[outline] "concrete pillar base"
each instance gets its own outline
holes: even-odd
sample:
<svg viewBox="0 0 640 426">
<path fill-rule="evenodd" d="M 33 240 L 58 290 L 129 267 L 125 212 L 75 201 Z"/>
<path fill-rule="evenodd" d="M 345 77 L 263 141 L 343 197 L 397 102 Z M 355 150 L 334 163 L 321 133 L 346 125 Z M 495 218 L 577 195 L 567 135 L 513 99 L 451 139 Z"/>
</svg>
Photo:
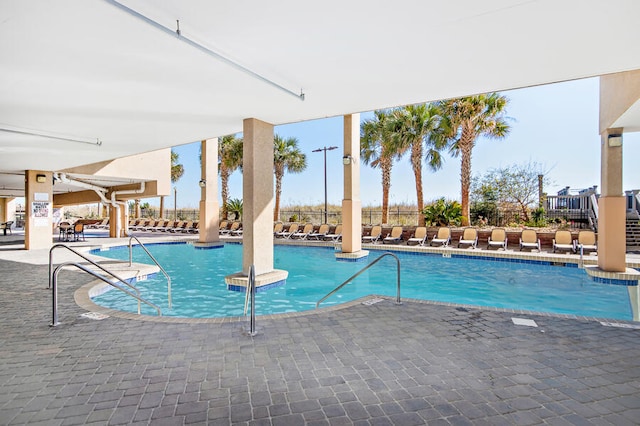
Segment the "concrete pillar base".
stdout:
<svg viewBox="0 0 640 426">
<path fill-rule="evenodd" d="M 612 284 L 606 284 L 609 285 L 626 285 L 628 291 L 633 320 L 636 321 L 640 321 L 640 292 L 639 288 L 640 280 L 640 272 L 632 268 L 627 268 L 622 272 L 612 272 L 604 270 L 594 265 L 588 265 L 584 267 L 587 274 L 594 279 L 605 280 L 615 280 L 626 281 L 626 283 Z"/>
<path fill-rule="evenodd" d="M 288 276 L 288 272 L 283 270 L 273 270 L 270 272 L 258 275 L 255 278 L 256 292 L 265 291 L 269 289 L 284 285 Z M 233 291 L 246 292 L 248 284 L 248 276 L 242 272 L 239 272 L 225 277 L 225 281 L 228 290 Z"/>
<path fill-rule="evenodd" d="M 367 259 L 370 251 L 364 250 L 360 250 L 355 252 L 336 252 L 335 255 L 337 261 L 353 262 L 357 262 L 362 261 Z"/>
<path fill-rule="evenodd" d="M 599 210 L 598 227 L 598 265 L 602 270 L 610 272 L 625 272 L 626 268 L 626 231 L 625 227 L 626 209 L 626 201 L 624 197 L 620 196 L 601 196 L 598 201 Z"/>
<path fill-rule="evenodd" d="M 224 243 L 219 241 L 215 242 L 195 242 L 193 245 L 195 249 L 199 249 L 203 250 L 212 249 L 222 248 L 224 247 Z"/>
</svg>

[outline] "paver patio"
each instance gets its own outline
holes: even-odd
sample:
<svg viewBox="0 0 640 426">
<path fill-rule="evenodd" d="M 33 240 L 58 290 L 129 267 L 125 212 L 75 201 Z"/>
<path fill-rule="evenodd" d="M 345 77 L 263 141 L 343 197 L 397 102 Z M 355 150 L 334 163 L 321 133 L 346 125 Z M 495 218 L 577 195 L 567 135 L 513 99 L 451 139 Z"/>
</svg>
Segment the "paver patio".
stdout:
<svg viewBox="0 0 640 426">
<path fill-rule="evenodd" d="M 398 307 L 390 299 L 369 305 L 356 303 L 339 310 L 322 310 L 291 318 L 257 319 L 259 334 L 250 338 L 243 333 L 246 323 L 201 324 L 165 323 L 111 317 L 100 321 L 79 316 L 85 312 L 73 302 L 73 292 L 91 279 L 76 272 L 62 271 L 59 292 L 61 326 L 51 329 L 51 293 L 46 289 L 47 266 L 0 260 L 0 424 L 70 425 L 75 424 L 136 424 L 359 425 L 468 424 L 637 425 L 640 421 L 640 329 L 604 326 L 596 320 L 518 314 L 410 301 Z M 512 317 L 524 317 L 536 321 L 538 328 L 513 324 Z"/>
</svg>

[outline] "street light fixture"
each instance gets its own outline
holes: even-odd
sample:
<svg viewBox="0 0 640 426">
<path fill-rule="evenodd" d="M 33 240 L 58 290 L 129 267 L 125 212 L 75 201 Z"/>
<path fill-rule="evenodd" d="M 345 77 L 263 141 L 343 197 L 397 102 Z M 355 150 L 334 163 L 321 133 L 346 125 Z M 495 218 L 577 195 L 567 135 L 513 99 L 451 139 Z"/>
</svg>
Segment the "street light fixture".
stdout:
<svg viewBox="0 0 640 426">
<path fill-rule="evenodd" d="M 312 152 L 319 152 L 323 151 L 324 153 L 324 205 L 325 203 L 324 214 L 325 218 L 324 223 L 328 223 L 328 215 L 327 192 L 327 167 L 326 152 L 329 150 L 333 150 L 338 148 L 337 146 L 325 147 L 312 150 Z"/>
</svg>

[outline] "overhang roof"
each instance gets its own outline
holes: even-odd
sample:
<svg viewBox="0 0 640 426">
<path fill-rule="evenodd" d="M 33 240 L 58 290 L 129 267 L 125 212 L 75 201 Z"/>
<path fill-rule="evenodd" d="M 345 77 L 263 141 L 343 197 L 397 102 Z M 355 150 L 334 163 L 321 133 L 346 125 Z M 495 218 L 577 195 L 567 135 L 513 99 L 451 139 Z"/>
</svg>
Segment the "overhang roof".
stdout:
<svg viewBox="0 0 640 426">
<path fill-rule="evenodd" d="M 640 69 L 640 3 L 636 0 L 595 1 L 575 0 L 464 0 L 450 1 L 414 0 L 396 1 L 366 0 L 309 2 L 299 1 L 121 0 L 122 4 L 147 18 L 126 12 L 111 0 L 2 0 L 0 10 L 0 189 L 5 175 L 30 169 L 58 170 L 239 132 L 244 118 L 256 118 L 276 125 L 491 91 L 505 90 Z M 640 123 L 640 108 L 635 107 L 628 121 Z M 232 60 L 236 65 L 215 58 L 215 53 Z M 303 91 L 304 101 L 296 95 Z M 179 26 L 181 35 L 173 33 Z"/>
</svg>

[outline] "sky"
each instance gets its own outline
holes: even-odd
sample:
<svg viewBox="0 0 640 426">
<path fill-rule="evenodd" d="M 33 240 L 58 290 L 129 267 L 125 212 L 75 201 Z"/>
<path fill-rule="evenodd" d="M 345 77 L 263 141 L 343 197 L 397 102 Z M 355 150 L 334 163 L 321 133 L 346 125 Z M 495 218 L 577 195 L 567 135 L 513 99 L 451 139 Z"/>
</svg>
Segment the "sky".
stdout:
<svg viewBox="0 0 640 426">
<path fill-rule="evenodd" d="M 567 185 L 574 191 L 600 184 L 600 136 L 598 132 L 599 108 L 599 78 L 592 78 L 502 92 L 509 100 L 506 112 L 511 128 L 509 135 L 501 140 L 478 139 L 472 154 L 472 176 L 484 174 L 490 169 L 533 162 L 540 164 L 545 171 L 549 184 L 543 189 L 549 194 L 555 194 Z M 343 175 L 342 154 L 343 139 L 342 116 L 285 125 L 276 126 L 273 132 L 285 138 L 294 137 L 298 139 L 300 149 L 307 155 L 307 169 L 299 174 L 284 174 L 281 207 L 297 205 L 320 205 L 324 203 L 324 152 L 311 152 L 315 149 L 337 145 L 337 150 L 327 151 L 327 203 L 340 205 L 343 195 L 342 179 Z M 185 170 L 184 175 L 174 186 L 177 190 L 177 203 L 179 208 L 197 208 L 200 195 L 199 141 L 191 144 L 174 147 Z M 428 203 L 441 197 L 460 201 L 460 159 L 446 155 L 443 167 L 435 173 L 423 166 L 424 201 Z M 390 197 L 390 204 L 416 205 L 415 183 L 408 155 L 395 163 L 392 171 Z M 640 133 L 624 133 L 623 154 L 623 188 L 627 190 L 640 188 L 640 168 L 634 164 L 634 159 L 640 158 Z M 362 164 L 361 169 L 361 199 L 363 208 L 382 204 L 381 171 Z M 230 198 L 242 198 L 242 173 L 236 170 L 230 178 Z M 373 116 L 372 112 L 361 113 L 361 122 Z M 173 206 L 173 194 L 165 199 L 165 205 Z"/>
</svg>

